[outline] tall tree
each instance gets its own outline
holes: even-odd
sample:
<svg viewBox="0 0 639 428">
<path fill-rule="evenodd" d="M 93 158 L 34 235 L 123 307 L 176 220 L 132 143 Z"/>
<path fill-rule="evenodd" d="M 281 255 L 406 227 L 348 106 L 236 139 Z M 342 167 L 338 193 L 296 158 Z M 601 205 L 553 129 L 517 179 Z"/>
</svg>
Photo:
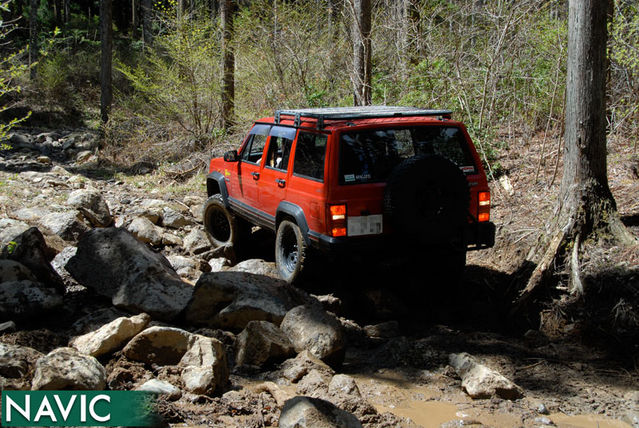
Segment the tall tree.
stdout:
<svg viewBox="0 0 639 428">
<path fill-rule="evenodd" d="M 152 21 L 152 0 L 142 0 L 142 24 L 143 40 L 146 45 L 150 45 L 152 41 L 151 27 Z"/>
<path fill-rule="evenodd" d="M 31 79 L 35 79 L 36 75 L 36 70 L 35 63 L 37 62 L 38 50 L 38 32 L 37 28 L 38 24 L 37 19 L 37 13 L 39 1 L 35 0 L 30 0 L 29 21 L 29 33 L 30 37 L 29 48 L 29 55 L 30 77 Z"/>
<path fill-rule="evenodd" d="M 354 105 L 358 106 L 363 105 L 370 105 L 372 100 L 371 89 L 371 14 L 371 0 L 349 0 L 352 16 L 352 26 L 351 33 L 353 44 L 353 70 L 352 77 L 354 100 Z"/>
<path fill-rule="evenodd" d="M 606 59 L 608 0 L 569 0 L 569 17 L 564 162 L 563 173 L 558 204 L 546 242 L 537 254 L 541 256 L 522 296 L 524 300 L 551 270 L 553 266 L 564 261 L 570 265 L 572 293 L 579 294 L 583 291 L 579 274 L 579 256 L 580 244 L 590 237 L 596 242 L 606 236 L 623 244 L 637 243 L 621 222 L 616 209 L 616 203 L 608 185 L 606 151 L 606 103 L 605 96 L 607 59 Z"/>
<path fill-rule="evenodd" d="M 101 45 L 101 65 L 100 70 L 101 92 L 101 120 L 106 123 L 108 120 L 112 99 L 112 8 L 112 0 L 100 0 L 100 23 Z"/>
<path fill-rule="evenodd" d="M 235 6 L 233 0 L 220 0 L 220 16 L 222 35 L 222 67 L 223 71 L 222 88 L 222 129 L 228 129 L 233 125 L 234 119 L 234 106 L 235 84 L 234 78 L 235 64 L 235 54 L 233 44 L 234 25 L 233 24 Z"/>
</svg>

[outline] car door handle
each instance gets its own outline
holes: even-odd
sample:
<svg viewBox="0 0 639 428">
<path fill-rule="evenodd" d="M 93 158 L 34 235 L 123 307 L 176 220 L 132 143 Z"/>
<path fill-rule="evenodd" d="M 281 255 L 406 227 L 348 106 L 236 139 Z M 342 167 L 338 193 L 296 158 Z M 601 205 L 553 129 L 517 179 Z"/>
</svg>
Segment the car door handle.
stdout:
<svg viewBox="0 0 639 428">
<path fill-rule="evenodd" d="M 258 180 L 260 176 L 260 173 L 258 172 L 252 172 L 251 174 L 254 180 Z"/>
<path fill-rule="evenodd" d="M 278 185 L 278 186 L 282 188 L 285 187 L 286 181 L 283 179 L 276 179 L 275 181 Z"/>
</svg>

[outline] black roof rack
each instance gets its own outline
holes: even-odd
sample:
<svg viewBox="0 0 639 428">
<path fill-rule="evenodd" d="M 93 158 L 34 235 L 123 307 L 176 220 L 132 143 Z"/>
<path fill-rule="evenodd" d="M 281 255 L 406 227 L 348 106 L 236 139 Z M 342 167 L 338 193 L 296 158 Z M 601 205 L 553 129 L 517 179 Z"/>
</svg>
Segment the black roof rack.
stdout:
<svg viewBox="0 0 639 428">
<path fill-rule="evenodd" d="M 276 110 L 275 114 L 275 124 L 279 124 L 282 116 L 294 116 L 294 126 L 300 126 L 302 118 L 313 118 L 317 119 L 317 129 L 323 129 L 325 120 L 343 120 L 373 118 L 399 117 L 410 116 L 440 116 L 444 118 L 451 118 L 452 110 L 435 110 L 397 106 L 360 106 L 357 107 L 308 108 L 306 109 Z"/>
</svg>

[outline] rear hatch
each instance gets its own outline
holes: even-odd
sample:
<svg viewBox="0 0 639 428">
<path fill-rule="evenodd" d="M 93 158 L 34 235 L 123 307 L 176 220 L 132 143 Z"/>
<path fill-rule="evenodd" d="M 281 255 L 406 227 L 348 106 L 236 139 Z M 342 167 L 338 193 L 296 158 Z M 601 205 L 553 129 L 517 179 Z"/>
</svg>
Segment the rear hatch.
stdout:
<svg viewBox="0 0 639 428">
<path fill-rule="evenodd" d="M 458 166 L 471 182 L 475 180 L 473 176 L 480 174 L 473 157 L 465 131 L 459 125 L 436 123 L 412 125 L 392 125 L 380 127 L 348 130 L 339 134 L 337 157 L 337 175 L 329 197 L 331 204 L 346 204 L 347 236 L 361 236 L 385 234 L 392 232 L 389 222 L 384 220 L 384 193 L 387 180 L 396 166 L 406 159 L 416 156 L 438 155 L 450 160 Z"/>
</svg>

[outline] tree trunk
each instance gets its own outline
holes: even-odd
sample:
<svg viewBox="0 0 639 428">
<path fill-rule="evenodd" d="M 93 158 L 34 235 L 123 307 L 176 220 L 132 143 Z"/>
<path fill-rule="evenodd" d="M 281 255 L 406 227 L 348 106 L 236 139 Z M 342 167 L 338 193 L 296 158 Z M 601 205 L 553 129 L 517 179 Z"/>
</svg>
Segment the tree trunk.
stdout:
<svg viewBox="0 0 639 428">
<path fill-rule="evenodd" d="M 62 14 L 63 2 L 60 0 L 54 0 L 53 3 L 55 20 L 56 26 L 61 26 L 63 23 L 63 12 Z"/>
<path fill-rule="evenodd" d="M 33 80 L 36 76 L 36 70 L 35 63 L 37 62 L 38 52 L 38 42 L 37 19 L 37 13 L 39 1 L 35 0 L 30 0 L 29 25 L 29 32 L 30 36 L 29 49 L 29 55 L 30 77 Z"/>
<path fill-rule="evenodd" d="M 152 0 L 142 0 L 142 14 L 143 40 L 146 45 L 150 45 L 152 42 L 151 26 L 152 22 Z"/>
<path fill-rule="evenodd" d="M 70 0 L 63 0 L 63 6 L 64 12 L 63 14 L 64 18 L 64 22 L 65 24 L 69 22 L 70 18 Z"/>
<path fill-rule="evenodd" d="M 101 65 L 100 70 L 101 92 L 101 119 L 105 124 L 108 120 L 112 99 L 112 0 L 100 0 L 100 23 L 101 45 Z"/>
<path fill-rule="evenodd" d="M 371 91 L 371 40 L 370 36 L 371 30 L 371 4 L 370 0 L 349 0 L 352 12 L 352 18 L 353 60 L 353 74 L 352 76 L 355 106 L 370 105 L 372 100 Z"/>
<path fill-rule="evenodd" d="M 232 45 L 234 30 L 233 24 L 234 12 L 234 3 L 230 0 L 220 0 L 220 17 L 222 33 L 222 67 L 223 71 L 222 90 L 222 128 L 226 130 L 230 128 L 233 124 L 234 116 L 234 79 L 235 57 L 233 43 Z"/>
<path fill-rule="evenodd" d="M 139 11 L 138 13 L 139 0 L 131 0 L 131 35 L 133 39 L 138 39 L 139 17 Z"/>
<path fill-rule="evenodd" d="M 550 232 L 546 237 L 546 245 L 538 246 L 535 257 L 536 267 L 519 299 L 520 303 L 528 299 L 533 290 L 544 280 L 556 265 L 568 264 L 571 271 L 571 288 L 574 294 L 581 293 L 581 282 L 579 278 L 579 243 L 591 237 L 593 242 L 612 239 L 624 244 L 634 244 L 635 240 L 622 224 L 617 213 L 615 201 L 608 185 L 606 151 L 606 102 L 605 97 L 606 75 L 607 12 L 608 0 L 571 0 L 569 4 L 569 17 L 564 162 L 563 173 L 558 204 L 555 215 L 550 224 Z M 566 253 L 572 246 L 572 256 Z"/>
</svg>

